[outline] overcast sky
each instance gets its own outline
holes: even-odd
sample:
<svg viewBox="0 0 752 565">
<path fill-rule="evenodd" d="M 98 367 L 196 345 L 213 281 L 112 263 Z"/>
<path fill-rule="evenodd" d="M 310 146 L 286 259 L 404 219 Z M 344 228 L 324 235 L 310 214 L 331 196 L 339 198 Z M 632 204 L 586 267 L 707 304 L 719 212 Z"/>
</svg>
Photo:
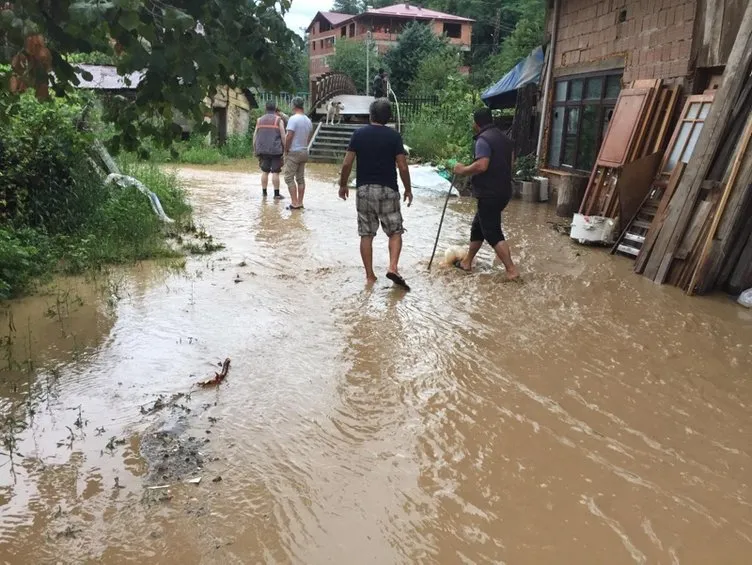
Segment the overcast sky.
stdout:
<svg viewBox="0 0 752 565">
<path fill-rule="evenodd" d="M 285 19 L 289 28 L 300 34 L 300 27 L 305 28 L 309 25 L 315 14 L 319 11 L 325 11 L 330 9 L 333 3 L 333 0 L 293 0 L 291 10 L 286 14 Z"/>
</svg>

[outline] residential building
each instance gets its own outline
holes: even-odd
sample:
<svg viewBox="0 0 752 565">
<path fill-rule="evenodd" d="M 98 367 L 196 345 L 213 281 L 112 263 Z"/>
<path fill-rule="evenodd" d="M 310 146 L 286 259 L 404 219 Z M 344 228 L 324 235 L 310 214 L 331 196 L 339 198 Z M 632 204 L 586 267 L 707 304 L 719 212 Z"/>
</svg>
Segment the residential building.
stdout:
<svg viewBox="0 0 752 565">
<path fill-rule="evenodd" d="M 206 116 L 206 121 L 210 120 L 215 127 L 212 139 L 217 144 L 223 144 L 229 136 L 246 134 L 249 128 L 252 109 L 258 106 L 253 93 L 248 89 L 241 89 L 225 86 L 217 89 L 215 96 L 205 98 L 204 102 L 211 110 L 211 114 Z M 94 91 L 104 95 L 116 95 L 135 98 L 138 87 L 145 76 L 145 72 L 134 72 L 124 76 L 119 75 L 116 67 L 109 65 L 93 65 L 81 64 L 79 68 L 91 75 L 90 81 L 79 72 L 77 88 Z M 175 123 L 183 129 L 183 138 L 189 138 L 194 128 L 192 120 L 175 111 Z"/>
<path fill-rule="evenodd" d="M 423 22 L 430 25 L 436 35 L 445 36 L 451 44 L 463 51 L 471 50 L 473 20 L 424 8 L 408 3 L 377 9 L 370 9 L 358 15 L 352 15 L 333 12 L 318 12 L 307 29 L 308 41 L 310 78 L 313 83 L 321 75 L 329 72 L 328 59 L 336 50 L 336 40 L 347 39 L 365 40 L 369 32 L 374 43 L 382 55 L 397 43 L 400 34 L 406 25 L 415 21 Z"/>
<path fill-rule="evenodd" d="M 637 79 L 662 79 L 664 83 L 681 85 L 684 96 L 703 92 L 723 69 L 738 31 L 747 0 L 549 0 L 547 23 L 548 38 L 553 41 L 552 79 L 549 86 L 549 105 L 545 110 L 546 133 L 542 157 L 548 171 L 588 174 L 593 167 L 621 88 Z"/>
</svg>

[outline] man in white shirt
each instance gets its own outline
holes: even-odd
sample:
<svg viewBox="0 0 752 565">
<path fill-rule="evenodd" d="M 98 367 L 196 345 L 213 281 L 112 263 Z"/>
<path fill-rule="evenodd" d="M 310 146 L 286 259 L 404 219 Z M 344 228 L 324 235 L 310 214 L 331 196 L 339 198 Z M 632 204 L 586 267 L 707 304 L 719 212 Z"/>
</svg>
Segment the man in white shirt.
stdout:
<svg viewBox="0 0 752 565">
<path fill-rule="evenodd" d="M 306 116 L 304 108 L 305 103 L 302 98 L 297 97 L 292 100 L 293 114 L 289 119 L 287 126 L 287 133 L 285 141 L 284 172 L 284 178 L 289 190 L 291 198 L 290 210 L 304 209 L 303 202 L 305 191 L 305 169 L 308 158 L 308 147 L 313 130 L 312 121 Z"/>
</svg>

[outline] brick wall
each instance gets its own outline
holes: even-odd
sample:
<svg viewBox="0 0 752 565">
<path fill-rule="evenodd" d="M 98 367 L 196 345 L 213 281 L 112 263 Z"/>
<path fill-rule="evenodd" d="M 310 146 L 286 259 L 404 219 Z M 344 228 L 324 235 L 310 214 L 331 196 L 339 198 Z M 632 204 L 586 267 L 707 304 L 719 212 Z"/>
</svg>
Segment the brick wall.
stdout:
<svg viewBox="0 0 752 565">
<path fill-rule="evenodd" d="M 622 60 L 624 67 L 623 81 L 627 83 L 637 79 L 659 78 L 671 82 L 682 82 L 689 73 L 692 39 L 697 0 L 562 0 L 556 48 L 555 71 L 558 76 L 598 69 L 597 65 Z"/>
</svg>

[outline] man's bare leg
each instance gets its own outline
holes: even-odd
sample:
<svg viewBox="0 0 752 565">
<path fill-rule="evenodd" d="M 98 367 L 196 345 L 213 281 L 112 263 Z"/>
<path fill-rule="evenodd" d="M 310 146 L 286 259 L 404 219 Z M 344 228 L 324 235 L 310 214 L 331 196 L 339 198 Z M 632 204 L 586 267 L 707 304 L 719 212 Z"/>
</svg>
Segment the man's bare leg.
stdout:
<svg viewBox="0 0 752 565">
<path fill-rule="evenodd" d="M 272 173 L 272 181 L 273 187 L 276 193 L 279 191 L 280 187 L 280 177 L 279 173 Z"/>
<path fill-rule="evenodd" d="M 470 272 L 472 269 L 473 262 L 477 254 L 482 247 L 484 241 L 471 241 L 469 248 L 467 253 L 460 263 L 461 268 L 466 271 Z"/>
<path fill-rule="evenodd" d="M 261 183 L 263 194 L 266 195 L 268 187 L 269 173 L 266 172 L 262 172 L 261 177 Z"/>
<path fill-rule="evenodd" d="M 304 205 L 303 203 L 305 192 L 306 187 L 305 183 L 299 183 L 298 186 L 298 199 L 297 206 L 303 209 Z"/>
<path fill-rule="evenodd" d="M 399 274 L 398 267 L 399 260 L 402 248 L 402 235 L 398 233 L 389 237 L 389 246 L 390 264 L 388 272 L 396 274 Z"/>
<path fill-rule="evenodd" d="M 512 259 L 510 247 L 506 241 L 501 241 L 494 248 L 497 256 L 504 265 L 506 270 L 508 280 L 515 280 L 519 278 L 520 274 Z"/>
<path fill-rule="evenodd" d="M 377 279 L 377 278 L 373 270 L 373 236 L 365 236 L 361 237 L 360 250 L 362 259 L 366 273 L 367 281 L 369 283 L 374 283 Z"/>
<path fill-rule="evenodd" d="M 299 200 L 299 189 L 296 184 L 294 180 L 288 184 L 288 190 L 290 195 L 291 201 L 291 207 L 294 208 L 298 206 Z"/>
</svg>

